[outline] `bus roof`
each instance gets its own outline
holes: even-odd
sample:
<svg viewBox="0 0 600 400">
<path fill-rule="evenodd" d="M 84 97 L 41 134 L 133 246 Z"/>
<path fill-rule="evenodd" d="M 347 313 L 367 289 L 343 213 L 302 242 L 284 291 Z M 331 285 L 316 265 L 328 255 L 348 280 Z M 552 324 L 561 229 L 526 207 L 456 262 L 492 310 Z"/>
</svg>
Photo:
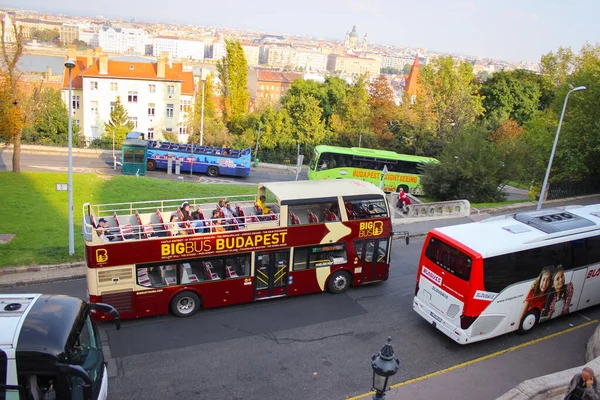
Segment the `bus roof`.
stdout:
<svg viewBox="0 0 600 400">
<path fill-rule="evenodd" d="M 314 148 L 318 153 L 327 152 L 357 156 L 370 157 L 381 159 L 387 159 L 409 161 L 424 163 L 427 162 L 436 161 L 436 159 L 434 158 L 397 153 L 393 151 L 382 150 L 363 148 L 353 147 L 349 148 L 343 147 L 324 145 L 319 145 Z"/>
<path fill-rule="evenodd" d="M 478 253 L 485 258 L 494 256 L 537 247 L 550 242 L 554 243 L 566 237 L 576 238 L 588 236 L 590 231 L 600 235 L 600 204 L 585 206 L 571 206 L 519 213 L 490 218 L 476 222 L 433 229 L 459 242 Z"/>
<path fill-rule="evenodd" d="M 0 295 L 0 347 L 11 348 L 17 351 L 34 351 L 48 354 L 58 357 L 64 353 L 66 343 L 73 330 L 74 326 L 78 325 L 82 310 L 86 305 L 84 301 L 78 298 L 60 295 L 22 294 Z"/>
<path fill-rule="evenodd" d="M 16 348 L 20 330 L 27 315 L 32 308 L 34 303 L 42 294 L 22 294 L 18 295 L 12 294 L 0 294 L 0 348 Z"/>
<path fill-rule="evenodd" d="M 271 182 L 260 185 L 272 192 L 277 198 L 281 204 L 288 204 L 293 201 L 301 200 L 325 198 L 336 198 L 339 196 L 351 196 L 372 195 L 385 196 L 384 192 L 376 186 L 368 182 L 350 179 L 337 179 L 333 180 L 288 181 L 284 182 Z"/>
</svg>

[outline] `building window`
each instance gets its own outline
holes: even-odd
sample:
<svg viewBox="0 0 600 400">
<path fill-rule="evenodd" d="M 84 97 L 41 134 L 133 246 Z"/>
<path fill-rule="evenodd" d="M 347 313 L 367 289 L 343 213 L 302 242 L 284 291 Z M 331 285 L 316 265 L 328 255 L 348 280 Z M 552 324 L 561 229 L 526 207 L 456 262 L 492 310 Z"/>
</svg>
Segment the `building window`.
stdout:
<svg viewBox="0 0 600 400">
<path fill-rule="evenodd" d="M 179 134 L 182 135 L 186 135 L 187 133 L 187 127 L 184 125 L 180 125 L 179 128 Z"/>
<path fill-rule="evenodd" d="M 148 106 L 148 116 L 152 116 L 151 117 L 155 116 L 155 103 L 149 103 Z"/>
<path fill-rule="evenodd" d="M 275 90 L 275 86 L 273 84 L 271 87 L 271 90 Z"/>
<path fill-rule="evenodd" d="M 167 104 L 166 109 L 166 117 L 169 118 L 173 118 L 173 113 L 174 107 L 173 109 L 173 104 Z"/>
<path fill-rule="evenodd" d="M 191 108 L 191 101 L 189 100 L 182 100 L 180 104 L 180 112 L 185 113 L 189 112 Z"/>
<path fill-rule="evenodd" d="M 154 128 L 148 128 L 147 137 L 148 135 L 148 140 L 153 140 L 154 138 Z"/>
<path fill-rule="evenodd" d="M 170 95 L 174 95 L 175 90 L 175 86 L 173 85 L 167 85 L 167 93 Z"/>
<path fill-rule="evenodd" d="M 129 91 L 128 94 L 128 102 L 131 103 L 137 103 L 138 101 L 138 92 L 136 91 Z"/>
<path fill-rule="evenodd" d="M 96 81 L 91 81 L 90 84 L 90 89 L 93 90 L 98 90 L 98 82 Z"/>
<path fill-rule="evenodd" d="M 149 84 L 149 93 L 155 93 L 156 91 L 156 85 L 154 84 Z"/>
<path fill-rule="evenodd" d="M 136 117 L 129 117 L 129 121 L 133 123 L 133 129 L 137 129 L 138 125 L 138 118 Z"/>
<path fill-rule="evenodd" d="M 91 110 L 92 114 L 97 114 L 98 112 L 98 102 L 96 101 L 91 101 Z"/>
<path fill-rule="evenodd" d="M 262 90 L 264 90 L 264 85 L 261 85 L 260 88 Z"/>
<path fill-rule="evenodd" d="M 72 108 L 75 110 L 79 110 L 80 108 L 80 96 L 72 96 Z"/>
<path fill-rule="evenodd" d="M 118 84 L 115 82 L 111 82 L 110 85 L 110 91 L 112 92 L 116 92 L 118 89 Z"/>
<path fill-rule="evenodd" d="M 115 102 L 110 102 L 110 109 L 111 113 L 113 112 L 115 108 L 117 103 Z"/>
<path fill-rule="evenodd" d="M 74 122 L 75 126 L 80 127 L 80 121 L 79 119 L 75 119 Z"/>
</svg>

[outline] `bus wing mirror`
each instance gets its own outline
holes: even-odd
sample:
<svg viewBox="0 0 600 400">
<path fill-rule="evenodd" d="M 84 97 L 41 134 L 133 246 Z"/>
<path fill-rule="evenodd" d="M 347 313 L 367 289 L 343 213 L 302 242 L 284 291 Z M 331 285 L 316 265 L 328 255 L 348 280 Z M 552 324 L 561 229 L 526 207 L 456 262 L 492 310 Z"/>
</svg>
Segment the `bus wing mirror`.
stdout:
<svg viewBox="0 0 600 400">
<path fill-rule="evenodd" d="M 407 231 L 400 231 L 398 232 L 392 232 L 392 236 L 404 237 L 405 239 L 406 245 L 409 245 L 410 240 L 409 239 L 409 232 Z"/>
<path fill-rule="evenodd" d="M 119 312 L 112 306 L 108 304 L 102 303 L 90 303 L 90 308 L 93 310 L 99 311 L 110 314 L 114 319 L 115 321 L 116 326 L 116 330 L 120 330 L 121 325 Z"/>
<path fill-rule="evenodd" d="M 85 369 L 79 365 L 75 365 L 58 363 L 56 365 L 61 372 L 67 374 L 71 376 L 75 376 L 83 380 L 83 386 L 82 384 L 84 399 L 92 399 L 92 386 L 93 382 L 89 375 Z"/>
</svg>

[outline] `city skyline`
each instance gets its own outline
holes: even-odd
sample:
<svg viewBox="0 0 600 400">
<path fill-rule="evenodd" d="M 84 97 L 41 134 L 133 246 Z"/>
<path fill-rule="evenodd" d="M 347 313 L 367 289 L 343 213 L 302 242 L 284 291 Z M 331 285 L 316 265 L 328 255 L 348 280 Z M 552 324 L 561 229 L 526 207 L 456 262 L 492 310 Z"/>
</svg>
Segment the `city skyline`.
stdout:
<svg viewBox="0 0 600 400">
<path fill-rule="evenodd" d="M 600 41 L 600 32 L 594 28 L 594 17 L 600 10 L 600 4 L 589 0 L 572 1 L 567 4 L 556 0 L 532 0 L 523 5 L 517 0 L 496 2 L 482 0 L 460 1 L 429 0 L 399 5 L 389 0 L 357 0 L 347 1 L 335 0 L 326 4 L 307 0 L 299 6 L 265 1 L 258 4 L 235 0 L 225 8 L 217 6 L 203 9 L 189 0 L 179 1 L 177 9 L 187 11 L 176 13 L 165 12 L 164 7 L 154 0 L 132 0 L 124 4 L 108 0 L 101 5 L 96 3 L 68 3 L 63 0 L 53 1 L 52 5 L 40 0 L 3 0 L 0 6 L 80 16 L 131 19 L 144 22 L 190 24 L 207 26 L 269 31 L 310 36 L 343 41 L 344 34 L 356 25 L 360 38 L 367 32 L 372 44 L 425 48 L 430 51 L 461 54 L 517 62 L 522 61 L 539 62 L 542 55 L 561 47 L 571 47 L 576 53 L 586 41 L 594 45 Z"/>
</svg>

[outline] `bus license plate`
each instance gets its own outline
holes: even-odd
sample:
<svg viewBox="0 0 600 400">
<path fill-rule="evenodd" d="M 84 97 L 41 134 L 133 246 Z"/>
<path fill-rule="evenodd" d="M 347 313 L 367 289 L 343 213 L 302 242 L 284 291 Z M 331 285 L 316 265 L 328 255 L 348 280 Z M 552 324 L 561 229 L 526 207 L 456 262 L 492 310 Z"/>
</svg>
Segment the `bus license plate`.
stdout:
<svg viewBox="0 0 600 400">
<path fill-rule="evenodd" d="M 430 314 L 432 318 L 441 323 L 442 321 L 442 319 L 438 316 L 432 312 L 430 310 Z M 434 323 L 435 325 L 435 322 Z"/>
</svg>

